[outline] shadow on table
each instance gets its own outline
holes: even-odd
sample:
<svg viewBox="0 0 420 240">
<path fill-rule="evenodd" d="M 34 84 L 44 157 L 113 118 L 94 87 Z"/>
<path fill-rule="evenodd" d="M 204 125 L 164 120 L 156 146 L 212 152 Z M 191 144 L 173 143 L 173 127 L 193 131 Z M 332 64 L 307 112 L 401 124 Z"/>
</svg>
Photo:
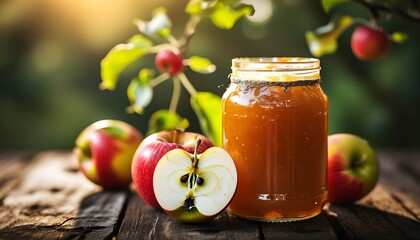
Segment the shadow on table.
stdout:
<svg viewBox="0 0 420 240">
<path fill-rule="evenodd" d="M 337 235 L 340 239 L 418 239 L 420 235 L 420 221 L 413 215 L 404 216 L 391 211 L 381 211 L 377 209 L 354 204 L 352 205 L 331 205 L 330 208 L 331 212 L 328 218 L 335 230 Z"/>
</svg>

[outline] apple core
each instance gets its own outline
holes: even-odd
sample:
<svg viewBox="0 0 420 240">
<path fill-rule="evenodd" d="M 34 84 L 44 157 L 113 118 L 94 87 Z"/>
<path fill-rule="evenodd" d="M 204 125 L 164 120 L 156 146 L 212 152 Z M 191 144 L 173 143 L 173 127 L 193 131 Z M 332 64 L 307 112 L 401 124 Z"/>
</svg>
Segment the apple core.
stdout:
<svg viewBox="0 0 420 240">
<path fill-rule="evenodd" d="M 153 177 L 153 186 L 157 201 L 165 212 L 175 219 L 185 222 L 197 223 L 206 221 L 215 217 L 221 213 L 227 206 L 231 200 L 235 192 L 237 184 L 237 172 L 232 158 L 224 149 L 217 147 L 211 147 L 199 155 L 197 153 L 201 140 L 197 138 L 197 142 L 193 155 L 181 149 L 174 149 L 165 154 L 157 164 Z"/>
</svg>

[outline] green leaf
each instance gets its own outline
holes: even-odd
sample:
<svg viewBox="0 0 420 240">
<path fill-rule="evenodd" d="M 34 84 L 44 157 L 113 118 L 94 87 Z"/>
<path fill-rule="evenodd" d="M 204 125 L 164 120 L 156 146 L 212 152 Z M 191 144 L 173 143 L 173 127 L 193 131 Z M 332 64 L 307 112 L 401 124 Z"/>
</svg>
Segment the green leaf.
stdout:
<svg viewBox="0 0 420 240">
<path fill-rule="evenodd" d="M 187 5 L 185 9 L 186 12 L 191 15 L 198 15 L 202 17 L 205 17 L 209 15 L 212 11 L 212 9 L 217 2 L 218 1 L 212 0 L 214 1 L 193 0 L 190 0 Z"/>
<path fill-rule="evenodd" d="M 129 39 L 128 43 L 124 44 L 119 44 L 112 48 L 104 58 L 101 62 L 101 75 L 102 81 L 100 85 L 100 89 L 114 90 L 116 86 L 118 79 L 119 74 L 130 64 L 139 58 L 148 53 L 148 49 L 153 46 L 152 42 L 150 40 L 139 34 L 138 34 Z"/>
<path fill-rule="evenodd" d="M 397 43 L 401 43 L 407 40 L 408 38 L 408 34 L 403 32 L 397 32 L 399 31 L 395 32 L 390 36 L 390 37 L 392 41 Z"/>
<path fill-rule="evenodd" d="M 335 16 L 332 21 L 327 25 L 320 27 L 313 32 L 311 31 L 306 32 L 306 39 L 309 49 L 313 56 L 320 57 L 326 54 L 334 53 L 337 48 L 337 40 L 340 35 L 344 31 L 353 23 L 353 19 L 349 16 Z"/>
<path fill-rule="evenodd" d="M 246 15 L 251 16 L 254 14 L 255 10 L 252 5 L 241 3 L 236 4 L 232 6 L 228 4 L 221 3 L 217 3 L 214 7 L 213 11 L 210 16 L 210 18 L 214 25 L 222 29 L 230 29 L 234 26 L 238 19 Z"/>
<path fill-rule="evenodd" d="M 166 13 L 166 9 L 162 7 L 159 7 L 153 11 L 151 20 L 147 22 L 142 20 L 137 19 L 134 23 L 135 23 L 140 32 L 149 37 L 155 39 L 164 38 L 164 39 L 168 37 L 171 33 L 171 30 L 172 24 L 167 14 Z"/>
<path fill-rule="evenodd" d="M 189 127 L 189 123 L 187 119 L 181 117 L 176 113 L 171 111 L 165 110 L 159 110 L 152 114 L 152 115 L 149 120 L 148 131 L 147 135 L 157 132 L 165 130 L 170 130 L 179 129 L 184 130 Z"/>
<path fill-rule="evenodd" d="M 199 92 L 191 97 L 190 102 L 192 107 L 198 118 L 203 133 L 209 137 L 216 146 L 222 146 L 222 112 L 221 99 L 220 97 L 209 92 Z"/>
<path fill-rule="evenodd" d="M 188 14 L 203 17 L 209 17 L 213 24 L 219 28 L 224 29 L 230 29 L 234 26 L 238 19 L 246 15 L 250 16 L 254 14 L 255 10 L 253 6 L 249 4 L 242 3 L 238 0 L 190 0 L 185 9 Z"/>
<path fill-rule="evenodd" d="M 148 85 L 148 81 L 154 77 L 154 70 L 150 69 L 142 69 L 139 73 L 139 79 L 133 79 L 130 83 L 127 89 L 127 95 L 129 100 L 131 104 L 126 110 L 130 113 L 136 112 L 135 113 L 141 114 L 144 112 L 144 108 L 149 105 L 153 97 L 153 93 L 152 86 Z"/>
<path fill-rule="evenodd" d="M 386 3 L 391 6 L 399 6 L 397 5 L 401 3 L 401 1 L 399 0 L 385 0 Z"/>
<path fill-rule="evenodd" d="M 333 7 L 337 5 L 345 2 L 349 2 L 351 0 L 322 0 L 322 4 L 324 11 L 328 13 Z"/>
<path fill-rule="evenodd" d="M 188 59 L 188 66 L 194 71 L 200 73 L 206 74 L 213 73 L 216 69 L 216 67 L 209 59 L 197 56 L 193 56 Z"/>
<path fill-rule="evenodd" d="M 150 69 L 144 68 L 139 71 L 138 78 L 141 83 L 147 83 L 152 79 L 153 79 L 155 75 L 155 71 L 154 69 Z"/>
</svg>

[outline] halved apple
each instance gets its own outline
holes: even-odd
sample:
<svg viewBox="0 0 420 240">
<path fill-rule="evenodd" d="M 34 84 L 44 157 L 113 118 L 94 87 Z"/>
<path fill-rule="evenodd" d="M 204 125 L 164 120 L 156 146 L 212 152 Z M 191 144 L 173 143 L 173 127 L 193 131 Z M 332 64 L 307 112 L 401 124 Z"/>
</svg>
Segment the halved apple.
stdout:
<svg viewBox="0 0 420 240">
<path fill-rule="evenodd" d="M 175 149 L 168 152 L 161 158 L 156 167 L 153 178 L 153 185 L 155 194 L 158 202 L 162 208 L 167 214 L 176 219 L 185 222 L 196 223 L 205 221 L 213 218 L 220 214 L 228 205 L 232 198 L 235 192 L 237 184 L 237 172 L 232 158 L 223 148 L 217 147 L 212 147 L 203 152 L 201 155 L 197 155 L 197 150 L 201 140 L 198 140 L 193 155 L 184 150 L 180 149 Z"/>
</svg>

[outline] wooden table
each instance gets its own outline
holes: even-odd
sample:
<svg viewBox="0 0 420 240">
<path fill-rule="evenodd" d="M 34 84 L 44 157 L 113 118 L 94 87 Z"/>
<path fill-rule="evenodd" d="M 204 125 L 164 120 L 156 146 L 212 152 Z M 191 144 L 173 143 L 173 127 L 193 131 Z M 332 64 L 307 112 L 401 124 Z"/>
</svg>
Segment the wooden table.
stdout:
<svg viewBox="0 0 420 240">
<path fill-rule="evenodd" d="M 185 224 L 173 220 L 162 212 L 153 209 L 145 204 L 134 191 L 103 191 L 88 181 L 77 169 L 75 160 L 69 152 L 48 151 L 34 155 L 10 153 L 0 155 L 0 239 L 211 239 L 382 239 L 420 239 L 420 151 L 406 153 L 385 151 L 378 154 L 381 164 L 381 174 L 379 184 L 368 196 L 355 204 L 347 206 L 332 205 L 319 216 L 305 221 L 289 223 L 262 223 L 241 219 L 224 212 L 220 217 L 203 224 Z"/>
</svg>

